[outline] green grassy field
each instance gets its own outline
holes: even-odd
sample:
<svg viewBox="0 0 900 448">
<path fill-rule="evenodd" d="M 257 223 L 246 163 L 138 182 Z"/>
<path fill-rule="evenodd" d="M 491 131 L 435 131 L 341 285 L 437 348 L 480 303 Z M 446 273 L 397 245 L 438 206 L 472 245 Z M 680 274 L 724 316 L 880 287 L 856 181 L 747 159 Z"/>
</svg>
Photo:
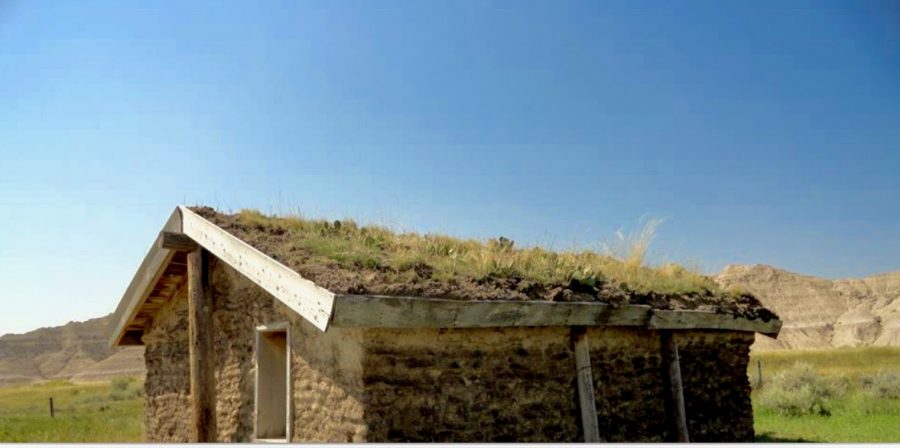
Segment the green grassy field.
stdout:
<svg viewBox="0 0 900 448">
<path fill-rule="evenodd" d="M 31 385 L 0 388 L 0 442 L 134 442 L 143 441 L 143 409 L 142 386 L 135 380 L 120 379 L 112 382 L 74 384 L 63 381 L 56 381 Z M 49 400 L 54 399 L 55 417 L 51 418 L 49 414 Z"/>
<path fill-rule="evenodd" d="M 755 427 L 759 441 L 864 442 L 900 442 L 900 399 L 877 398 L 864 394 L 859 385 L 860 377 L 886 372 L 900 372 L 900 348 L 853 348 L 822 351 L 801 351 L 767 352 L 753 354 L 749 373 L 752 383 L 756 382 L 756 360 L 762 361 L 763 385 L 777 373 L 791 367 L 798 361 L 812 365 L 818 375 L 831 379 L 842 380 L 849 384 L 845 396 L 830 403 L 831 416 L 811 416 L 787 417 L 764 409 L 758 404 L 760 391 L 753 392 Z"/>
</svg>

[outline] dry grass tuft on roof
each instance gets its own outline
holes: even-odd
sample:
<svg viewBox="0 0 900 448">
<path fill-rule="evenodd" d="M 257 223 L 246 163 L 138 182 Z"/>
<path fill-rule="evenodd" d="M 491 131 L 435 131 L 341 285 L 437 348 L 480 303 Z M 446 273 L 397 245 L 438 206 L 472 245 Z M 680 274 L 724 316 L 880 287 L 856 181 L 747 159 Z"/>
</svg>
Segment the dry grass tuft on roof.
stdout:
<svg viewBox="0 0 900 448">
<path fill-rule="evenodd" d="M 643 257 L 652 236 L 653 228 L 632 241 L 630 250 L 620 258 L 592 251 L 554 252 L 539 248 L 516 248 L 514 242 L 503 237 L 485 242 L 444 236 L 394 232 L 381 226 L 361 226 L 350 220 L 332 221 L 307 219 L 297 216 L 268 216 L 254 210 L 245 210 L 233 215 L 220 213 L 208 207 L 191 207 L 195 212 L 318 284 L 336 293 L 353 294 L 373 294 L 478 300 L 601 301 L 615 305 L 646 304 L 659 309 L 694 309 L 768 319 L 774 316 L 753 297 L 721 290 L 711 278 L 673 264 L 652 268 L 643 265 Z"/>
</svg>

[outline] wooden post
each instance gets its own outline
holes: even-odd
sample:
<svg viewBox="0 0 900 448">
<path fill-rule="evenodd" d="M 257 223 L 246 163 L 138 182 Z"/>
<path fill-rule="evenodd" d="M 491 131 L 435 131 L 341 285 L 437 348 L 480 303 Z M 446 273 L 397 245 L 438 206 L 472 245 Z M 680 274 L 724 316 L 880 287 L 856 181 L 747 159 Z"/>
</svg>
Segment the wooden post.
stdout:
<svg viewBox="0 0 900 448">
<path fill-rule="evenodd" d="M 205 250 L 201 249 L 188 253 L 188 289 L 190 378 L 192 398 L 194 442 L 215 442 L 217 428 L 215 411 L 216 395 L 212 330 L 212 305 L 210 296 L 208 254 Z"/>
<path fill-rule="evenodd" d="M 49 399 L 49 405 L 50 417 L 53 418 L 55 417 L 55 412 L 53 399 L 51 396 Z"/>
<path fill-rule="evenodd" d="M 661 331 L 661 347 L 663 363 L 666 375 L 664 375 L 668 396 L 666 401 L 667 407 L 666 417 L 670 433 L 670 441 L 675 441 L 685 443 L 689 442 L 686 413 L 677 343 L 672 331 Z"/>
<path fill-rule="evenodd" d="M 763 380 L 762 379 L 761 360 L 757 359 L 757 389 L 759 389 L 762 385 Z"/>
<path fill-rule="evenodd" d="M 584 437 L 584 441 L 588 443 L 596 443 L 603 442 L 599 434 L 599 427 L 596 409 L 593 382 L 591 368 L 591 362 L 589 345 L 586 328 L 582 326 L 572 326 L 571 331 L 571 338 L 575 355 L 578 394 L 580 411 Z"/>
</svg>

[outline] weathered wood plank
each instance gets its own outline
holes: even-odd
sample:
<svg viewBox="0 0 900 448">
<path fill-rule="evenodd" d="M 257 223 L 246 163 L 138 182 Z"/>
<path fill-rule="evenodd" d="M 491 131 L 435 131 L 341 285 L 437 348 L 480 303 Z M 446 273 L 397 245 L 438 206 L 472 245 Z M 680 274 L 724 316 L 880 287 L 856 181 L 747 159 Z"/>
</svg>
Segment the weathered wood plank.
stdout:
<svg viewBox="0 0 900 448">
<path fill-rule="evenodd" d="M 752 320 L 734 316 L 701 311 L 687 310 L 654 310 L 650 319 L 649 328 L 662 330 L 712 329 L 756 332 L 775 337 L 779 332 L 782 324 L 780 320 L 773 319 L 767 322 L 760 319 Z"/>
<path fill-rule="evenodd" d="M 665 380 L 668 397 L 665 401 L 667 406 L 666 416 L 670 430 L 670 441 L 685 443 L 689 443 L 689 438 L 680 366 L 680 362 L 676 338 L 671 331 L 660 331 L 660 340 L 663 364 L 665 369 Z"/>
<path fill-rule="evenodd" d="M 332 325 L 344 327 L 433 328 L 527 326 L 636 326 L 659 330 L 692 329 L 711 329 L 741 331 L 753 331 L 776 336 L 782 322 L 776 320 L 765 322 L 706 312 L 653 310 L 647 305 L 631 305 L 616 307 L 596 302 L 487 301 L 476 301 L 369 295 L 336 295 Z"/>
<path fill-rule="evenodd" d="M 158 246 L 163 249 L 185 252 L 193 252 L 199 248 L 198 244 L 191 238 L 181 233 L 163 231 L 159 233 L 158 242 Z"/>
<path fill-rule="evenodd" d="M 165 250 L 160 250 L 154 241 L 134 275 L 119 303 L 111 319 L 110 338 L 110 346 L 118 345 L 126 330 L 130 321 L 134 318 L 151 292 L 156 282 L 163 273 L 168 262 L 172 259 L 174 252 Z M 163 231 L 180 231 L 181 217 L 177 210 L 169 218 L 163 227 Z"/>
<path fill-rule="evenodd" d="M 646 326 L 649 318 L 650 307 L 642 305 L 615 307 L 600 303 L 570 302 L 563 303 L 528 301 L 473 301 L 366 295 L 338 295 L 335 299 L 335 307 L 332 325 L 343 327 L 429 328 L 479 327 L 530 326 L 564 326 L 573 325 L 596 326 L 606 325 L 615 326 Z"/>
<path fill-rule="evenodd" d="M 186 208 L 179 207 L 182 218 L 182 232 L 194 240 L 218 258 L 240 272 L 322 331 L 327 330 L 334 306 L 334 294 L 301 276 L 296 272 L 273 259 Z"/>
<path fill-rule="evenodd" d="M 604 442 L 600 435 L 595 400 L 595 395 L 591 367 L 591 361 L 589 343 L 586 327 L 580 326 L 571 327 L 571 336 L 573 348 L 575 355 L 578 396 L 584 439 L 586 443 L 597 443 Z"/>
<path fill-rule="evenodd" d="M 215 410 L 216 398 L 215 373 L 212 327 L 212 304 L 209 278 L 208 253 L 202 249 L 188 254 L 188 301 L 190 380 L 192 398 L 194 442 L 215 442 L 217 429 Z"/>
</svg>

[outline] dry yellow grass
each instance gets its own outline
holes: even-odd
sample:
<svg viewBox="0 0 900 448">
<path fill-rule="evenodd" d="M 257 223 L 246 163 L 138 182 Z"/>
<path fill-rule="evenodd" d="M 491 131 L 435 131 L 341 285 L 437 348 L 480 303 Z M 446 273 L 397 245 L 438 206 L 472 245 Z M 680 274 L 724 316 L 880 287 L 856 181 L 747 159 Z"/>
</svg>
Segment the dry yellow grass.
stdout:
<svg viewBox="0 0 900 448">
<path fill-rule="evenodd" d="M 335 262 L 348 267 L 391 268 L 406 272 L 410 266 L 427 265 L 433 270 L 432 278 L 447 280 L 458 278 L 514 277 L 543 284 L 566 284 L 573 280 L 586 284 L 609 283 L 622 286 L 639 293 L 676 294 L 705 291 L 722 292 L 712 279 L 697 272 L 675 264 L 654 267 L 646 266 L 646 254 L 661 221 L 649 220 L 638 232 L 628 235 L 618 233 L 617 250 L 607 250 L 603 253 L 587 250 L 554 252 L 540 247 L 517 248 L 513 241 L 502 237 L 485 241 L 411 232 L 395 232 L 383 226 L 368 225 L 362 226 L 351 220 L 329 221 L 304 218 L 296 215 L 282 216 L 265 215 L 255 210 L 243 210 L 236 215 L 243 224 L 289 232 L 296 244 L 322 259 Z"/>
</svg>

